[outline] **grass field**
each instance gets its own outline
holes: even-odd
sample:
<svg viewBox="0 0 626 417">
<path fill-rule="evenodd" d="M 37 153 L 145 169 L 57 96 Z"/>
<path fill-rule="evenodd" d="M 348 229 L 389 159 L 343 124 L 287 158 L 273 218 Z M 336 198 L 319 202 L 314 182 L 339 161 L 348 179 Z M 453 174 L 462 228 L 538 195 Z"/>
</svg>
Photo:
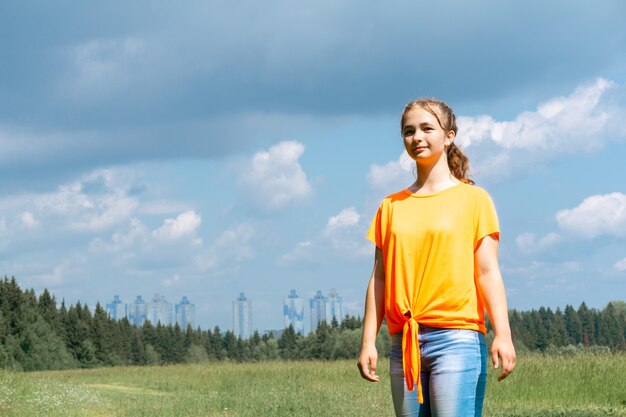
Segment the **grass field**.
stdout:
<svg viewBox="0 0 626 417">
<path fill-rule="evenodd" d="M 237 364 L 233 363 L 211 363 L 162 367 L 127 367 L 29 373 L 12 373 L 0 371 L 0 415 L 5 417 L 150 416 L 180 417 L 193 416 L 393 416 L 385 360 L 378 369 L 383 382 L 375 384 L 361 380 L 354 361 L 333 362 L 276 362 Z M 585 353 L 568 356 L 546 356 L 529 353 L 518 358 L 518 369 L 506 380 L 497 384 L 495 372 L 490 370 L 484 416 L 529 417 L 571 417 L 626 416 L 626 355 L 596 354 Z"/>
</svg>

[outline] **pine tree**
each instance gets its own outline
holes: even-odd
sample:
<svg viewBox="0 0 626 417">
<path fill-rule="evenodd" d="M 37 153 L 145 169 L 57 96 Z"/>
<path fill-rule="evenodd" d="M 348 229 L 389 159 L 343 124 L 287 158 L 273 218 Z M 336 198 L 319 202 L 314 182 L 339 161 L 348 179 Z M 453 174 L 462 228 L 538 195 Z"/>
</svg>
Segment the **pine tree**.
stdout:
<svg viewBox="0 0 626 417">
<path fill-rule="evenodd" d="M 66 326 L 68 322 L 68 311 L 65 305 L 64 299 L 62 299 L 60 307 L 58 311 L 58 318 L 56 326 L 56 332 L 59 337 L 63 340 L 69 353 L 71 354 L 68 347 L 67 343 L 67 339 Z"/>
<path fill-rule="evenodd" d="M 604 324 L 604 328 L 606 332 L 604 336 L 606 343 L 606 345 L 614 349 L 621 350 L 626 350 L 626 338 L 624 332 L 624 326 L 620 324 L 617 311 L 612 302 L 606 306 L 601 315 L 600 320 Z"/>
<path fill-rule="evenodd" d="M 68 351 L 79 364 L 84 368 L 96 366 L 98 363 L 96 356 L 96 349 L 90 337 L 91 316 L 88 309 L 77 302 L 76 306 L 70 306 L 67 316 L 67 320 L 64 324 L 65 341 Z"/>
<path fill-rule="evenodd" d="M 24 332 L 19 336 L 19 350 L 16 358 L 19 362 L 23 370 L 27 371 L 46 370 L 65 369 L 73 367 L 75 364 L 70 355 L 67 351 L 63 342 L 53 331 L 49 324 L 39 316 L 35 316 L 31 324 L 25 328 Z"/>
<path fill-rule="evenodd" d="M 203 332 L 202 337 L 202 345 L 204 348 L 206 352 L 209 359 L 210 360 L 215 360 L 216 358 L 213 350 L 212 343 L 212 333 L 210 329 L 206 330 L 208 331 Z"/>
<path fill-rule="evenodd" d="M 553 323 L 552 327 L 553 335 L 552 339 L 556 346 L 565 346 L 570 344 L 569 339 L 566 328 L 564 315 L 558 307 L 553 317 Z"/>
<path fill-rule="evenodd" d="M 538 314 L 541 320 L 545 335 L 545 339 L 544 343 L 546 347 L 550 345 L 556 346 L 557 344 L 554 335 L 553 323 L 554 319 L 554 315 L 550 308 L 540 307 Z"/>
<path fill-rule="evenodd" d="M 527 349 L 523 319 L 521 315 L 517 310 L 513 309 L 514 310 L 509 311 L 509 319 L 513 342 L 517 351 L 521 351 Z"/>
<path fill-rule="evenodd" d="M 236 347 L 238 355 L 238 360 L 241 361 L 249 361 L 251 360 L 251 356 L 250 351 L 249 351 L 247 342 L 249 339 L 244 340 L 241 338 L 237 338 Z"/>
<path fill-rule="evenodd" d="M 38 302 L 38 308 L 42 318 L 54 328 L 58 327 L 58 314 L 56 306 L 56 301 L 54 296 L 45 288 L 44 291 L 40 294 Z"/>
<path fill-rule="evenodd" d="M 215 326 L 212 334 L 211 343 L 211 351 L 213 358 L 219 361 L 223 360 L 227 357 L 227 353 L 224 351 L 223 346 L 222 335 L 219 326 Z"/>
<path fill-rule="evenodd" d="M 335 333 L 332 328 L 324 321 L 320 321 L 315 332 L 310 335 L 313 337 L 304 339 L 305 347 L 301 350 L 305 351 L 310 359 L 326 360 L 331 358 L 335 340 Z"/>
<path fill-rule="evenodd" d="M 183 346 L 186 352 L 194 344 L 196 337 L 192 328 L 191 325 L 188 325 L 185 331 L 184 338 Z"/>
<path fill-rule="evenodd" d="M 595 327 L 594 312 L 587 308 L 586 304 L 582 302 L 577 312 L 581 322 L 582 332 L 582 342 L 584 346 L 590 346 L 596 344 L 596 339 L 595 334 L 596 332 Z"/>
<path fill-rule="evenodd" d="M 252 336 L 247 340 L 245 350 L 245 355 L 244 355 L 247 360 L 254 361 L 258 361 L 263 359 L 261 356 L 261 349 L 258 348 L 263 342 L 260 335 L 258 331 L 255 330 Z"/>
<path fill-rule="evenodd" d="M 109 357 L 109 363 L 113 365 L 120 364 L 129 364 L 133 363 L 132 353 L 132 349 L 133 342 L 137 329 L 125 318 L 115 321 L 111 317 L 107 317 L 107 324 L 108 332 L 111 336 L 111 354 Z"/>
<path fill-rule="evenodd" d="M 535 339 L 534 348 L 540 351 L 544 351 L 549 345 L 549 336 L 546 330 L 541 316 L 538 311 L 533 310 L 531 315 L 532 319 L 532 327 L 534 331 Z"/>
<path fill-rule="evenodd" d="M 99 303 L 97 303 L 91 325 L 90 332 L 90 337 L 93 342 L 95 349 L 95 357 L 100 362 L 112 365 L 109 359 L 114 354 L 112 346 L 113 342 L 112 337 L 112 333 L 109 328 L 108 324 L 109 318 L 106 312 Z"/>
<path fill-rule="evenodd" d="M 165 326 L 162 325 L 160 321 L 156 324 L 155 330 L 156 340 L 156 344 L 152 345 L 156 352 L 157 352 L 162 363 L 168 364 L 168 339 Z"/>
<path fill-rule="evenodd" d="M 571 305 L 567 305 L 565 309 L 564 319 L 567 332 L 569 339 L 569 343 L 576 345 L 583 343 L 583 338 L 582 325 L 579 317 L 577 312 Z"/>
<path fill-rule="evenodd" d="M 143 324 L 141 331 L 142 342 L 144 346 L 150 345 L 154 348 L 158 343 L 158 337 L 156 333 L 156 330 L 150 321 L 146 320 Z"/>
<path fill-rule="evenodd" d="M 139 330 L 133 326 L 129 326 L 128 330 L 130 333 L 130 362 L 134 365 L 142 365 L 146 363 L 145 349 L 144 344 L 142 341 L 141 334 L 140 330 Z"/>
<path fill-rule="evenodd" d="M 22 314 L 22 292 L 13 276 L 10 281 L 5 275 L 4 281 L 3 302 L 0 306 L 8 330 L 8 334 L 15 335 L 21 334 L 22 330 L 21 323 L 19 319 Z"/>
<path fill-rule="evenodd" d="M 283 332 L 278 340 L 278 347 L 280 354 L 281 358 L 287 360 L 291 360 L 296 359 L 297 351 L 297 336 L 293 327 L 294 326 L 290 324 Z"/>
<path fill-rule="evenodd" d="M 240 361 L 240 356 L 237 347 L 237 339 L 232 331 L 228 330 L 225 334 L 222 341 L 222 347 L 226 354 L 228 358 L 233 360 Z"/>
<path fill-rule="evenodd" d="M 179 325 L 177 323 L 173 326 L 167 326 L 165 333 L 166 333 L 167 347 L 166 351 L 167 353 L 167 363 L 182 363 L 185 361 L 186 351 L 187 351 L 184 346 L 184 334 L 181 330 Z"/>
<path fill-rule="evenodd" d="M 62 369 L 71 367 L 73 363 L 62 341 L 48 322 L 42 317 L 34 290 L 21 291 L 14 277 L 9 281 L 6 277 L 0 284 L 0 334 L 2 345 L 0 352 L 0 366 L 14 369 L 29 370 L 52 369 Z M 7 307 L 12 310 L 7 312 Z"/>
</svg>

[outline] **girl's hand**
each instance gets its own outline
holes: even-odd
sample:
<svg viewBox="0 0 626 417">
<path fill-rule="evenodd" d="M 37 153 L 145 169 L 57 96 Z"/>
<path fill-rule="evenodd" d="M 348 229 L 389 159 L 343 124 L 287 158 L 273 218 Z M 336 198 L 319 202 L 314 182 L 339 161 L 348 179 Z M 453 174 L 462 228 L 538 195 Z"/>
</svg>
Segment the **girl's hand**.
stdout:
<svg viewBox="0 0 626 417">
<path fill-rule="evenodd" d="M 357 365 L 362 377 L 367 380 L 373 382 L 379 382 L 379 376 L 375 374 L 378 356 L 375 346 L 363 346 L 358 360 Z"/>
<path fill-rule="evenodd" d="M 498 381 L 505 379 L 514 369 L 516 362 L 516 353 L 512 341 L 510 337 L 502 337 L 496 336 L 493 341 L 491 349 L 492 360 L 494 369 L 497 369 L 500 363 L 502 365 L 500 374 L 498 377 Z"/>
</svg>

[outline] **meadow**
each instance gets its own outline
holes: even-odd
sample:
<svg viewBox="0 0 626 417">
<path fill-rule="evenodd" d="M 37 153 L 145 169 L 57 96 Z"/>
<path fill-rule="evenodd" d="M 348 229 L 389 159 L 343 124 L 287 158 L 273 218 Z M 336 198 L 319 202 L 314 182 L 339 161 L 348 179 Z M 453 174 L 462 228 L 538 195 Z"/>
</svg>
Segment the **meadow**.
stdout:
<svg viewBox="0 0 626 417">
<path fill-rule="evenodd" d="M 19 373 L 0 371 L 0 415 L 4 417 L 29 417 L 162 416 L 166 417 L 203 416 L 393 416 L 387 373 L 387 361 L 382 359 L 379 367 L 382 383 L 369 383 L 361 379 L 355 365 L 356 361 L 310 361 L 247 363 L 217 362 L 157 367 L 115 367 L 80 370 Z M 517 370 L 505 381 L 497 383 L 497 372 L 490 369 L 484 415 L 498 417 L 577 417 L 626 416 L 626 354 L 594 353 L 587 352 L 568 355 L 523 354 L 519 357 Z"/>
</svg>

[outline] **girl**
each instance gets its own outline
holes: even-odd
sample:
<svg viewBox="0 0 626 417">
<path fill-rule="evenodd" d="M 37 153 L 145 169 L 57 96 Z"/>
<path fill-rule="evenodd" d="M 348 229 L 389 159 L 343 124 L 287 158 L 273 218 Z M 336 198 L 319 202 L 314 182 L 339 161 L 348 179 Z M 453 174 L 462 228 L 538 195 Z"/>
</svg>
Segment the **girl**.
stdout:
<svg viewBox="0 0 626 417">
<path fill-rule="evenodd" d="M 377 356 L 375 340 L 384 316 L 392 338 L 390 373 L 393 403 L 397 416 L 481 417 L 486 381 L 485 308 L 491 320 L 495 335 L 491 349 L 493 367 L 502 367 L 498 380 L 506 378 L 514 368 L 516 358 L 508 321 L 506 295 L 497 260 L 499 228 L 496 212 L 489 195 L 468 178 L 468 159 L 454 143 L 457 130 L 455 115 L 444 102 L 433 99 L 421 99 L 407 104 L 401 119 L 401 130 L 407 154 L 416 162 L 417 180 L 408 188 L 386 197 L 381 203 L 366 237 L 376 245 L 373 271 L 367 288 L 361 352 L 357 363 L 362 377 L 373 382 L 380 381 L 376 372 Z"/>
</svg>

